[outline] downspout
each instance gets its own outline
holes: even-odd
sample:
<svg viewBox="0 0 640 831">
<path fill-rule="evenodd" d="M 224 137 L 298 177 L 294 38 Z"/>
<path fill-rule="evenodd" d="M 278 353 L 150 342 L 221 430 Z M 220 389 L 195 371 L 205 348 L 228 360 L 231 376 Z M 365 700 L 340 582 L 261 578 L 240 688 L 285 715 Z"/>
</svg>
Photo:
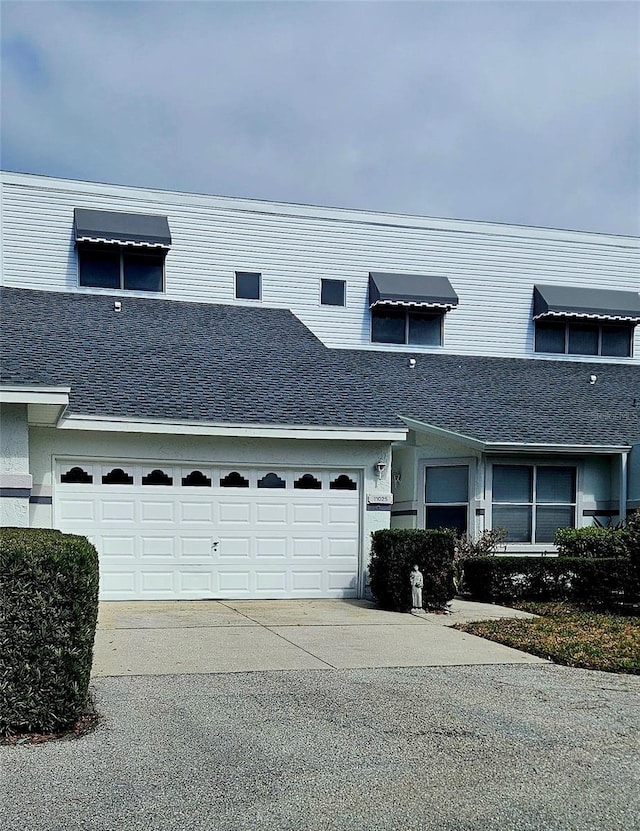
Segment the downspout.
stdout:
<svg viewBox="0 0 640 831">
<path fill-rule="evenodd" d="M 627 515 L 628 478 L 628 459 L 629 451 L 623 451 L 620 455 L 620 505 L 619 509 L 620 521 L 625 522 Z"/>
</svg>

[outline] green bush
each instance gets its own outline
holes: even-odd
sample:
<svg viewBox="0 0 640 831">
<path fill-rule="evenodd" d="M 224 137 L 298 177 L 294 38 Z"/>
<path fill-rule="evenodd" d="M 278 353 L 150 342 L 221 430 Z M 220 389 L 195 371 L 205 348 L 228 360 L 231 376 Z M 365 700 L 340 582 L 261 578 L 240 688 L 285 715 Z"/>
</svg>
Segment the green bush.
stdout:
<svg viewBox="0 0 640 831">
<path fill-rule="evenodd" d="M 454 537 L 450 532 L 412 529 L 386 529 L 372 533 L 371 559 L 369 568 L 371 592 L 384 609 L 406 612 L 411 610 L 411 593 L 410 576 L 413 566 L 417 564 L 424 577 L 423 604 L 424 608 L 443 608 L 455 595 L 453 577 Z"/>
<path fill-rule="evenodd" d="M 639 577 L 640 577 L 640 510 L 637 510 L 627 518 L 627 543 L 629 556 L 634 566 Z"/>
<path fill-rule="evenodd" d="M 554 537 L 554 543 L 558 549 L 559 555 L 563 557 L 578 557 L 601 558 L 623 557 L 627 555 L 627 531 L 619 528 L 587 527 L 583 528 L 565 528 L 557 530 Z"/>
<path fill-rule="evenodd" d="M 48 529 L 0 528 L 0 734 L 7 735 L 17 732 L 55 732 L 72 724 L 86 709 L 98 604 L 98 555 L 86 538 Z"/>
<path fill-rule="evenodd" d="M 632 603 L 640 600 L 640 586 L 637 574 L 629 558 L 503 557 L 490 557 L 482 559 L 470 559 L 464 562 L 466 587 L 473 599 L 492 602 L 510 602 L 524 600 L 555 601 L 562 600 L 596 606 L 607 606 L 619 602 Z"/>
</svg>

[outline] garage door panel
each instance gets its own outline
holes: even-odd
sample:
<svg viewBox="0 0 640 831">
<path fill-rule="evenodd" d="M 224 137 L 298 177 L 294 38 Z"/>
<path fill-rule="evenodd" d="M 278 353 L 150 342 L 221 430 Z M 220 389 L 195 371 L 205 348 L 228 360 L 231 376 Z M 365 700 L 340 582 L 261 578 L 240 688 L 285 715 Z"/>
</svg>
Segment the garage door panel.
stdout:
<svg viewBox="0 0 640 831">
<path fill-rule="evenodd" d="M 278 572 L 274 571 L 256 571 L 256 590 L 263 593 L 272 591 L 281 592 L 285 592 L 287 588 L 287 574 L 283 571 Z"/>
<path fill-rule="evenodd" d="M 230 572 L 220 571 L 218 574 L 218 583 L 220 592 L 249 592 L 249 575 L 247 572 L 235 571 Z"/>
<path fill-rule="evenodd" d="M 136 556 L 136 538 L 132 536 L 109 536 L 103 535 L 99 544 L 101 554 L 105 557 L 132 558 Z"/>
<path fill-rule="evenodd" d="M 357 597 L 360 538 L 360 492 L 329 489 L 329 483 L 337 479 L 337 473 L 308 470 L 321 488 L 293 488 L 294 481 L 302 481 L 303 473 L 280 469 L 273 472 L 286 487 L 220 487 L 221 468 L 198 464 L 188 466 L 159 462 L 133 464 L 116 459 L 109 463 L 86 460 L 60 462 L 54 492 L 54 514 L 56 526 L 67 532 L 80 533 L 94 539 L 100 556 L 101 597 L 108 600 L 179 598 Z M 93 481 L 60 482 L 60 476 L 75 464 L 93 472 Z M 173 485 L 141 485 L 143 475 L 161 469 Z M 253 483 L 265 481 L 265 469 L 245 468 L 237 470 L 244 480 Z M 100 476 L 120 469 L 126 472 L 127 483 L 118 483 L 122 476 L 111 475 L 110 484 L 102 484 Z M 183 478 L 189 476 L 189 483 L 205 483 L 200 487 L 182 485 Z M 198 477 L 190 476 L 194 470 L 205 471 Z M 358 477 L 351 471 L 351 482 Z"/>
<path fill-rule="evenodd" d="M 248 525 L 251 521 L 251 509 L 249 503 L 245 502 L 239 502 L 219 501 L 219 520 L 220 524 L 234 524 L 232 525 L 244 524 Z"/>
<path fill-rule="evenodd" d="M 124 597 L 128 596 L 133 599 L 136 595 L 136 583 L 134 573 L 129 571 L 109 571 L 101 573 L 100 580 L 101 593 L 109 595 L 114 594 L 120 594 Z"/>
<path fill-rule="evenodd" d="M 255 537 L 255 547 L 256 557 L 273 557 L 287 559 L 287 537 Z"/>
<path fill-rule="evenodd" d="M 219 537 L 218 556 L 221 560 L 229 559 L 242 558 L 250 559 L 251 555 L 251 542 L 249 538 L 245 537 Z"/>
<path fill-rule="evenodd" d="M 212 537 L 189 537 L 181 536 L 179 539 L 180 551 L 180 555 L 182 559 L 188 558 L 211 559 L 213 550 Z"/>
<path fill-rule="evenodd" d="M 162 524 L 175 523 L 175 502 L 168 500 L 158 500 L 140 499 L 141 522 L 145 523 Z"/>
<path fill-rule="evenodd" d="M 179 521 L 186 524 L 191 523 L 202 523 L 213 524 L 213 506 L 212 502 L 183 501 L 179 505 Z"/>
<path fill-rule="evenodd" d="M 276 524 L 287 525 L 288 521 L 288 504 L 274 501 L 273 503 L 266 503 L 260 502 L 256 504 L 256 523 L 261 524 L 273 525 Z"/>
<path fill-rule="evenodd" d="M 176 553 L 175 548 L 175 538 L 172 536 L 164 536 L 152 535 L 154 536 L 140 535 L 140 553 L 143 558 L 174 558 Z"/>
<path fill-rule="evenodd" d="M 96 519 L 97 507 L 93 499 L 87 499 L 69 498 L 62 503 L 60 513 L 60 518 L 64 521 L 79 523 L 95 523 Z"/>
<path fill-rule="evenodd" d="M 160 571 L 159 569 L 154 571 L 141 573 L 141 589 L 143 594 L 155 594 L 164 593 L 172 596 L 175 592 L 175 576 L 173 570 Z"/>
<path fill-rule="evenodd" d="M 322 559 L 323 555 L 323 539 L 320 537 L 295 537 L 291 539 L 292 547 L 292 557 L 294 561 L 300 558 L 318 559 Z"/>
<path fill-rule="evenodd" d="M 304 503 L 294 502 L 292 507 L 293 509 L 293 515 L 292 520 L 295 525 L 308 525 L 319 526 L 323 525 L 323 504 Z"/>
<path fill-rule="evenodd" d="M 112 522 L 123 523 L 131 523 L 135 521 L 135 511 L 136 503 L 132 500 L 122 500 L 104 499 L 99 502 L 101 520 L 106 523 Z"/>
</svg>

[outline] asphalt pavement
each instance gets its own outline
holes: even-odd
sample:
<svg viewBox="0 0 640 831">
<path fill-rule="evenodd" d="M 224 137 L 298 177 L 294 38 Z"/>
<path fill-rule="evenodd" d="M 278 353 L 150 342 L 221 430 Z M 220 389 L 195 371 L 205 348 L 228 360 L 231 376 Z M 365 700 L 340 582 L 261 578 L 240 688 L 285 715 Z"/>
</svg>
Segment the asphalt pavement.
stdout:
<svg viewBox="0 0 640 831">
<path fill-rule="evenodd" d="M 570 831 L 631 831 L 640 827 L 640 678 L 541 664 L 502 664 L 483 666 L 298 670 L 94 678 L 92 687 L 102 719 L 96 732 L 77 740 L 32 746 L 0 747 L 0 827 L 5 831 L 211 831 L 363 831 Z"/>
</svg>

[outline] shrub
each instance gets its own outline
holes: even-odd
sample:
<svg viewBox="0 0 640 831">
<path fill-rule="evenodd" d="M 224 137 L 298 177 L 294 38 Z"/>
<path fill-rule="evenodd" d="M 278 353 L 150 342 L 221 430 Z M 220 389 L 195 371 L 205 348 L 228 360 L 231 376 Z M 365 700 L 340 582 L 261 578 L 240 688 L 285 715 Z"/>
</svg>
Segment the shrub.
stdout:
<svg viewBox="0 0 640 831">
<path fill-rule="evenodd" d="M 475 539 L 466 534 L 455 537 L 454 563 L 454 584 L 457 594 L 466 591 L 464 575 L 464 563 L 466 559 L 491 556 L 495 556 L 500 547 L 504 548 L 503 543 L 507 536 L 507 530 L 503 528 L 485 530 Z"/>
<path fill-rule="evenodd" d="M 417 564 L 424 577 L 423 604 L 424 608 L 442 608 L 453 598 L 455 591 L 453 580 L 454 537 L 450 532 L 413 529 L 385 529 L 373 533 L 369 571 L 371 592 L 384 609 L 406 612 L 411 610 L 411 596 L 410 575 L 413 565 Z"/>
<path fill-rule="evenodd" d="M 554 543 L 558 549 L 559 555 L 563 557 L 578 557 L 601 558 L 624 557 L 627 553 L 627 531 L 617 528 L 593 527 L 583 528 L 565 528 L 557 530 L 554 537 Z"/>
<path fill-rule="evenodd" d="M 629 516 L 627 520 L 627 544 L 629 556 L 636 570 L 637 575 L 640 577 L 640 509 Z"/>
<path fill-rule="evenodd" d="M 597 606 L 605 606 L 620 602 L 636 602 L 640 596 L 640 584 L 629 558 L 551 558 L 499 557 L 497 558 L 471 559 L 464 562 L 466 586 L 474 599 L 495 602 L 510 602 L 524 600 L 554 601 L 563 600 Z"/>
<path fill-rule="evenodd" d="M 86 538 L 48 529 L 0 528 L 0 734 L 9 735 L 15 732 L 54 732 L 72 725 L 86 708 L 98 605 L 98 555 Z"/>
</svg>

